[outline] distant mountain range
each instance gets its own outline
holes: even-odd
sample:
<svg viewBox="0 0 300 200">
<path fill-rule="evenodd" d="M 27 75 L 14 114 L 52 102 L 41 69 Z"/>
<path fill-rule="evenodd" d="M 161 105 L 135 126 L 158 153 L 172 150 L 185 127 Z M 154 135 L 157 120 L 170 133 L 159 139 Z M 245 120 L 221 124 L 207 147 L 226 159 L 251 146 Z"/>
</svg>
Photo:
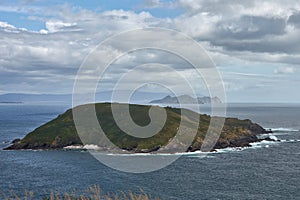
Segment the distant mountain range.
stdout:
<svg viewBox="0 0 300 200">
<path fill-rule="evenodd" d="M 72 102 L 72 94 L 35 94 L 13 93 L 7 93 L 9 94 L 4 94 L 0 95 L 0 103 L 32 103 L 53 104 L 51 103 L 58 104 L 71 104 Z M 131 96 L 130 101 L 132 103 L 147 103 L 152 100 L 154 99 L 158 99 L 163 97 L 166 96 L 166 93 L 156 93 L 137 91 Z M 112 95 L 113 91 L 102 91 L 104 92 L 99 92 L 95 94 L 95 101 L 98 102 L 112 102 Z M 131 93 L 132 92 L 124 91 L 118 91 L 117 93 L 119 98 L 113 101 L 118 102 L 122 102 L 126 103 L 127 101 L 127 95 Z"/>
<path fill-rule="evenodd" d="M 178 103 L 185 104 L 203 104 L 218 103 L 222 103 L 222 101 L 217 97 L 212 97 L 212 98 L 207 96 L 199 97 L 194 98 L 188 95 L 182 95 L 177 97 L 173 97 L 169 95 L 161 99 L 155 100 L 150 101 L 151 104 L 180 104 Z"/>
</svg>

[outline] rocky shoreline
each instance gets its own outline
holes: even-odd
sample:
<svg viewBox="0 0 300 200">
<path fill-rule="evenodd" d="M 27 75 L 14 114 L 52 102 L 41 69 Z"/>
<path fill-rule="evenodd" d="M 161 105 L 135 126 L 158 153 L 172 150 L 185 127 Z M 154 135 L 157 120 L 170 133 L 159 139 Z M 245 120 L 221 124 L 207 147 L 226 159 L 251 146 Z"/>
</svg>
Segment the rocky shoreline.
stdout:
<svg viewBox="0 0 300 200">
<path fill-rule="evenodd" d="M 21 139 L 14 139 L 8 147 L 4 148 L 4 150 L 59 150 L 63 150 L 61 149 L 68 150 L 88 150 L 105 151 L 109 151 L 113 152 L 113 150 L 99 147 L 99 146 L 90 144 L 84 145 L 82 143 L 76 144 L 71 142 L 68 144 L 62 145 L 44 144 L 40 145 L 42 144 L 32 143 L 34 144 L 26 143 L 20 143 Z M 246 137 L 230 141 L 220 142 L 219 140 L 211 151 L 211 152 L 215 152 L 219 149 L 232 148 L 237 148 L 252 147 L 251 143 L 255 143 L 265 141 L 277 142 L 281 140 L 276 140 L 269 137 L 266 137 L 262 139 L 257 137 L 258 136 L 249 136 L 251 137 Z M 131 153 L 152 153 L 160 149 L 160 145 L 151 149 L 143 149 L 137 150 L 138 149 L 125 150 Z M 199 148 L 193 148 L 192 146 L 188 148 L 186 152 L 193 152 L 198 151 L 201 149 Z M 273 133 L 269 131 L 265 133 Z"/>
</svg>

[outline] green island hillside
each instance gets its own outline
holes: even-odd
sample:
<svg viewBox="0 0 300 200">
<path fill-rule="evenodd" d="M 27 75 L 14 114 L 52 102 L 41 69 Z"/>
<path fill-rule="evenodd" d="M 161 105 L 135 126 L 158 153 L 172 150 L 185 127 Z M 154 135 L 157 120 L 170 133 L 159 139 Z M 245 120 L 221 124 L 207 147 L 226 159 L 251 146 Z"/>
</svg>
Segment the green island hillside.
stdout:
<svg viewBox="0 0 300 200">
<path fill-rule="evenodd" d="M 120 129 L 114 120 L 111 109 L 111 103 L 97 103 L 84 105 L 73 108 L 83 112 L 88 109 L 95 109 L 97 117 L 102 129 L 111 142 L 123 150 L 130 152 L 153 152 L 164 148 L 177 133 L 181 118 L 182 109 L 165 107 L 167 117 L 166 122 L 161 130 L 156 134 L 151 137 L 145 138 L 138 138 L 127 134 Z M 101 148 L 105 148 L 105 145 L 94 127 L 89 127 L 88 123 L 83 129 L 85 134 L 84 141 L 78 136 L 73 117 L 71 108 L 63 114 L 30 132 L 22 139 L 14 141 L 6 150 L 31 149 L 61 149 L 70 146 L 89 144 L 97 145 Z M 214 145 L 213 149 L 217 149 L 229 147 L 241 147 L 250 146 L 250 143 L 260 141 L 257 135 L 269 132 L 259 125 L 248 120 L 242 120 L 235 118 L 226 118 L 225 123 L 218 141 Z M 199 122 L 199 126 L 196 135 L 183 151 L 195 151 L 200 149 L 208 129 L 211 117 L 208 115 L 195 113 L 195 112 L 184 110 L 189 115 L 182 118 L 186 120 L 187 131 L 189 124 Z M 134 122 L 141 126 L 146 126 L 151 122 L 148 113 L 151 106 L 129 104 L 129 108 L 130 114 Z M 175 152 L 179 144 L 173 146 Z M 118 106 L 123 104 L 114 104 Z"/>
</svg>

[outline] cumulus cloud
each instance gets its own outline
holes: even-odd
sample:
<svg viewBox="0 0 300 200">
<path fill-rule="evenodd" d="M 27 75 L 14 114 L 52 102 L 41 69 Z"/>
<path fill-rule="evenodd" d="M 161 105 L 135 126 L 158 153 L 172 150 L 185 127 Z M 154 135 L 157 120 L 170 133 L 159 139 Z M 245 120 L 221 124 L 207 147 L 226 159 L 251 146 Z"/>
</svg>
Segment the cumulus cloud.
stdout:
<svg viewBox="0 0 300 200">
<path fill-rule="evenodd" d="M 77 30 L 73 28 L 76 28 L 77 23 L 65 23 L 61 21 L 55 21 L 51 20 L 46 22 L 46 26 L 47 30 L 51 33 L 62 31 L 66 31 Z"/>
<path fill-rule="evenodd" d="M 241 58 L 251 57 L 252 61 L 266 59 L 266 63 L 270 61 L 269 57 L 276 55 L 279 57 L 288 53 L 293 60 L 299 55 L 300 49 L 299 45 L 300 40 L 299 35 L 300 34 L 299 17 L 300 3 L 296 1 L 282 2 L 284 1 L 241 1 L 243 0 L 221 1 L 217 0 L 211 1 L 200 0 L 200 1 L 179 0 L 177 5 L 187 10 L 186 13 L 174 20 L 177 29 L 190 35 L 200 42 L 204 41 L 215 47 L 219 47 L 221 53 L 227 55 L 241 56 Z M 276 62 L 286 62 L 286 60 L 276 60 Z"/>
<path fill-rule="evenodd" d="M 85 56 L 97 45 L 106 38 L 119 32 L 129 29 L 145 27 L 152 23 L 152 16 L 147 12 L 135 13 L 131 11 L 115 10 L 96 13 L 86 10 L 81 10 L 76 13 L 66 10 L 63 17 L 52 18 L 45 22 L 46 29 L 38 31 L 31 31 L 17 28 L 6 22 L 0 22 L 0 64 L 1 68 L 0 79 L 0 89 L 9 92 L 14 92 L 18 88 L 12 89 L 15 87 L 9 85 L 14 85 L 18 82 L 22 82 L 23 92 L 33 92 L 34 87 L 28 87 L 28 85 L 40 85 L 35 89 L 41 91 L 43 86 L 46 92 L 61 92 L 66 90 L 62 85 L 66 86 L 70 93 L 72 90 L 72 85 L 77 71 Z"/>
<path fill-rule="evenodd" d="M 170 28 L 181 31 L 196 40 L 205 48 L 221 70 L 229 66 L 246 65 L 250 67 L 258 63 L 262 66 L 270 64 L 273 68 L 269 70 L 268 74 L 296 74 L 300 65 L 300 2 L 296 1 L 285 2 L 280 0 L 258 1 L 231 0 L 227 1 L 215 0 L 210 1 L 202 0 L 181 0 L 173 1 L 145 0 L 143 7 L 149 9 L 163 9 L 178 8 L 184 11 L 181 15 L 173 18 L 163 18 L 153 17 L 150 11 L 109 10 L 98 12 L 80 8 L 74 8 L 67 5 L 52 7 L 48 9 L 32 5 L 16 6 L 0 6 L 0 11 L 27 14 L 30 20 L 38 20 L 44 22 L 44 27 L 37 31 L 28 30 L 6 22 L 0 22 L 0 91 L 12 91 L 18 81 L 23 87 L 31 91 L 38 90 L 33 84 L 42 85 L 51 93 L 60 90 L 71 90 L 76 73 L 85 56 L 102 41 L 108 37 L 123 31 L 137 28 L 154 27 Z M 129 70 L 131 66 L 149 62 L 158 62 L 172 67 L 184 73 L 188 73 L 189 65 L 180 59 L 162 52 L 145 51 L 130 55 L 114 63 L 106 82 L 112 82 L 125 70 Z M 241 91 L 248 88 L 274 84 L 271 79 L 261 76 L 249 76 L 255 72 L 249 72 L 247 76 L 241 73 L 230 73 L 224 75 L 225 85 L 233 91 Z M 136 77 L 144 75 L 140 73 Z M 25 1 L 29 3 L 33 1 Z"/>
</svg>

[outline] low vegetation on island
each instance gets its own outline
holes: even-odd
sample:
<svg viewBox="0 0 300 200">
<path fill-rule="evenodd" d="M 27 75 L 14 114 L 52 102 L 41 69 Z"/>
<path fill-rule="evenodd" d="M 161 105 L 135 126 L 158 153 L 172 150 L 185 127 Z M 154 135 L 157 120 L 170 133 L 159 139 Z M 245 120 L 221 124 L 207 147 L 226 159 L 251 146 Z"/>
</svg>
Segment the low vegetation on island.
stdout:
<svg viewBox="0 0 300 200">
<path fill-rule="evenodd" d="M 111 142 L 121 149 L 134 153 L 139 152 L 153 152 L 164 147 L 177 133 L 181 118 L 181 109 L 168 107 L 165 107 L 167 118 L 165 125 L 158 133 L 151 137 L 147 138 L 138 138 L 127 134 L 120 129 L 114 120 L 111 108 L 111 103 L 98 103 L 79 106 L 73 109 L 78 109 L 83 111 L 87 109 L 96 109 L 97 117 L 102 129 Z M 51 121 L 37 128 L 28 134 L 22 140 L 16 140 L 5 150 L 24 149 L 61 149 L 69 146 L 84 145 L 77 133 L 71 108 L 67 111 Z M 268 132 L 258 124 L 254 123 L 248 119 L 242 120 L 235 118 L 226 118 L 225 123 L 219 138 L 212 150 L 229 147 L 241 147 L 250 146 L 250 143 L 261 141 L 257 136 Z M 184 151 L 195 151 L 200 150 L 209 126 L 211 117 L 207 115 L 184 110 L 189 113 L 188 118 L 189 123 L 199 122 L 197 133 L 192 142 Z M 148 113 L 151 106 L 143 105 L 134 105 L 129 105 L 130 110 L 130 114 L 135 123 L 141 126 L 144 126 L 150 123 L 150 119 Z M 86 130 L 88 141 L 84 141 L 85 144 L 94 144 L 102 147 L 101 138 L 97 138 L 95 130 L 91 127 L 87 127 Z"/>
</svg>

